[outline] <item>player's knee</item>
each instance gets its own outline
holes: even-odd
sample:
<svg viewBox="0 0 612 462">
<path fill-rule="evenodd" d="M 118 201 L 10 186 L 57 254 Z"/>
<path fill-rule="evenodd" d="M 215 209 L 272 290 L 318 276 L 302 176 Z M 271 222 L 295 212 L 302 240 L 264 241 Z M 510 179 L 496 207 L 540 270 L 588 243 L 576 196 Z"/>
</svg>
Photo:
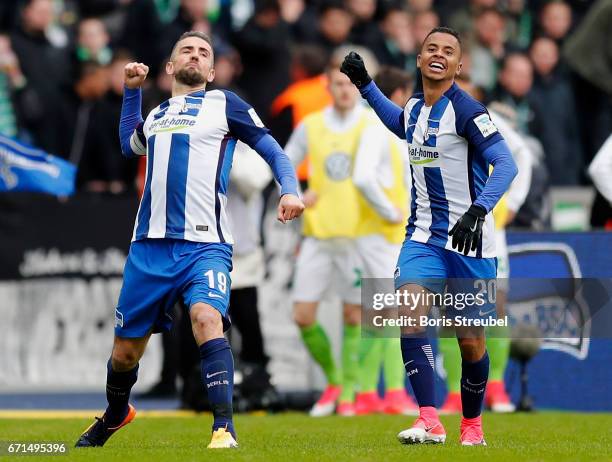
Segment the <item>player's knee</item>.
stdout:
<svg viewBox="0 0 612 462">
<path fill-rule="evenodd" d="M 359 309 L 353 309 L 349 310 L 345 310 L 344 313 L 344 323 L 347 325 L 355 326 L 360 324 L 361 322 L 361 313 Z"/>
<path fill-rule="evenodd" d="M 478 338 L 459 338 L 459 345 L 461 352 L 462 359 L 466 361 L 473 362 L 477 361 L 481 359 L 485 352 L 485 344 L 484 339 Z"/>
<path fill-rule="evenodd" d="M 313 325 L 316 321 L 316 311 L 308 309 L 299 306 L 295 306 L 293 313 L 293 318 L 298 327 L 305 328 Z"/>
<path fill-rule="evenodd" d="M 113 368 L 118 371 L 127 370 L 134 368 L 137 364 L 140 358 L 140 356 L 137 351 L 125 346 L 117 348 L 113 348 L 112 357 L 111 359 Z"/>
<path fill-rule="evenodd" d="M 202 333 L 222 330 L 222 319 L 220 313 L 212 307 L 202 307 L 192 312 L 192 323 L 195 329 Z"/>
</svg>

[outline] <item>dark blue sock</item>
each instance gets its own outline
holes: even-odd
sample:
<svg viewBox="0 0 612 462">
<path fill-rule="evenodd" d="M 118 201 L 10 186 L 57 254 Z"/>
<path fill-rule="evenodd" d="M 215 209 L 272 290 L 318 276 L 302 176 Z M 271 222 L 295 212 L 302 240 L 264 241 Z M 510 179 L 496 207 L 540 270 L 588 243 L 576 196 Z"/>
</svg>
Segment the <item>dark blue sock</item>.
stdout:
<svg viewBox="0 0 612 462">
<path fill-rule="evenodd" d="M 477 417 L 481 414 L 483 401 L 489 372 L 489 359 L 488 352 L 486 352 L 481 359 L 475 362 L 462 361 L 461 395 L 463 414 L 464 418 L 473 418 Z"/>
<path fill-rule="evenodd" d="M 128 404 L 131 389 L 137 380 L 138 370 L 138 364 L 132 369 L 127 371 L 119 372 L 113 370 L 110 358 L 107 364 L 107 372 L 106 395 L 108 403 L 104 418 L 105 422 L 108 426 L 118 425 L 124 419 L 128 412 Z"/>
<path fill-rule="evenodd" d="M 428 406 L 435 407 L 434 376 L 434 360 L 430 342 L 428 338 L 424 337 L 420 336 L 406 336 L 401 338 L 401 347 L 403 360 L 415 397 L 420 407 Z"/>
<path fill-rule="evenodd" d="M 224 428 L 236 437 L 233 425 L 232 399 L 233 391 L 234 366 L 232 353 L 229 344 L 225 338 L 216 338 L 206 342 L 199 347 L 200 351 L 202 378 L 207 390 L 209 400 L 214 417 L 213 428 L 213 432 L 219 428 Z"/>
</svg>

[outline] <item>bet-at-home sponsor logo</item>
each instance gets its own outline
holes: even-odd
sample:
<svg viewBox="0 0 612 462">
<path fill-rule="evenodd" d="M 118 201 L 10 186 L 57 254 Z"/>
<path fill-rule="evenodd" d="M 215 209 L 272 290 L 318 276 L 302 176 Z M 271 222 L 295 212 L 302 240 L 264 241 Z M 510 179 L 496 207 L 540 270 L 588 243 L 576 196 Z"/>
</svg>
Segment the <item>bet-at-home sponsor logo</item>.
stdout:
<svg viewBox="0 0 612 462">
<path fill-rule="evenodd" d="M 419 146 L 409 145 L 409 149 L 410 163 L 414 165 L 419 165 L 427 167 L 435 167 L 439 166 L 440 162 L 439 160 L 440 156 L 439 152 L 433 148 L 428 147 L 424 146 Z"/>
<path fill-rule="evenodd" d="M 195 125 L 196 121 L 192 118 L 186 117 L 166 117 L 153 122 L 149 128 L 149 132 L 154 133 L 171 132 L 176 131 L 190 127 Z"/>
</svg>

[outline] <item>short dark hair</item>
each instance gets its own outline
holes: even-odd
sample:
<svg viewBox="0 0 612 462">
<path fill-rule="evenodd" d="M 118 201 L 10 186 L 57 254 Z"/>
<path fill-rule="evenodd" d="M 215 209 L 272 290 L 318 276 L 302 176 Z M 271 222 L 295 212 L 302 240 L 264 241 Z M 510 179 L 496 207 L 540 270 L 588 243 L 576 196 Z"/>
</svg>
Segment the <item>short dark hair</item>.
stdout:
<svg viewBox="0 0 612 462">
<path fill-rule="evenodd" d="M 328 62 L 328 57 L 324 49 L 315 45 L 301 45 L 295 47 L 292 51 L 292 56 L 294 65 L 302 66 L 301 67 L 309 78 L 321 74 L 324 72 Z"/>
<path fill-rule="evenodd" d="M 171 54 L 171 58 L 173 58 L 176 51 L 176 48 L 179 42 L 187 38 L 192 37 L 197 37 L 208 43 L 214 50 L 213 45 L 212 38 L 207 34 L 203 32 L 197 31 L 187 31 L 181 35 L 175 43 L 172 50 Z"/>
<path fill-rule="evenodd" d="M 410 14 L 410 11 L 402 4 L 398 2 L 391 2 L 386 4 L 384 2 L 381 7 L 381 20 L 385 20 L 390 14 L 398 12 Z"/>
<path fill-rule="evenodd" d="M 425 43 L 428 37 L 435 33 L 442 33 L 451 35 L 456 38 L 459 44 L 461 50 L 462 46 L 462 41 L 460 35 L 456 30 L 449 27 L 440 26 L 432 29 L 426 36 L 423 41 L 423 45 Z"/>
<path fill-rule="evenodd" d="M 504 55 L 501 62 L 500 69 L 503 70 L 505 69 L 510 61 L 511 60 L 516 57 L 521 58 L 528 62 L 532 67 L 533 65 L 529 57 L 526 53 L 522 51 L 517 50 L 515 51 L 511 51 Z"/>
<path fill-rule="evenodd" d="M 349 13 L 344 4 L 342 0 L 325 0 L 320 3 L 318 10 L 318 17 L 322 16 L 331 10 L 340 10 L 345 11 L 348 15 Z"/>
<path fill-rule="evenodd" d="M 123 61 L 127 61 L 129 62 L 134 61 L 134 57 L 130 51 L 124 48 L 121 48 L 117 49 L 113 54 L 113 56 L 111 60 L 111 65 L 117 63 L 115 62 Z"/>
<path fill-rule="evenodd" d="M 410 86 L 412 82 L 412 77 L 410 73 L 398 68 L 390 66 L 381 66 L 374 80 L 376 84 L 383 94 L 388 98 L 398 89 L 402 88 L 406 88 Z"/>
<path fill-rule="evenodd" d="M 278 0 L 256 0 L 252 3 L 254 3 L 254 13 L 257 14 L 268 11 L 274 11 L 280 14 L 280 5 Z"/>
<path fill-rule="evenodd" d="M 89 60 L 81 63 L 76 67 L 73 73 L 74 77 L 74 80 L 78 82 L 84 78 L 94 74 L 100 70 L 107 67 L 98 62 L 94 60 Z"/>
</svg>

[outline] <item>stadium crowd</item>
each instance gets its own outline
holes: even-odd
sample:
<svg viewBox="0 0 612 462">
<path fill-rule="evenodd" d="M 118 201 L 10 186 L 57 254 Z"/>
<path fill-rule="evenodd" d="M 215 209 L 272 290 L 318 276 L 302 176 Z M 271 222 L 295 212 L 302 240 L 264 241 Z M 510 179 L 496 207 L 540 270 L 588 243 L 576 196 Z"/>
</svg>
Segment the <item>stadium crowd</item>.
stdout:
<svg viewBox="0 0 612 462">
<path fill-rule="evenodd" d="M 77 183 L 79 190 L 114 194 L 133 191 L 143 166 L 122 158 L 118 141 L 118 126 L 123 86 L 123 66 L 134 59 L 152 67 L 145 94 L 144 114 L 170 95 L 170 81 L 163 71 L 167 51 L 185 30 L 207 31 L 215 38 L 216 87 L 229 88 L 248 99 L 282 145 L 287 141 L 292 130 L 304 116 L 329 104 L 323 70 L 334 48 L 349 44 L 368 48 L 374 62 L 416 73 L 416 55 L 423 37 L 436 25 L 448 25 L 460 31 L 466 43 L 463 71 L 481 91 L 485 103 L 503 113 L 526 138 L 535 157 L 532 190 L 515 226 L 537 227 L 546 221 L 541 203 L 548 187 L 591 184 L 587 167 L 612 130 L 612 69 L 609 64 L 612 4 L 610 0 L 468 0 L 460 2 L 445 0 L 91 0 L 4 0 L 0 6 L 0 133 L 18 138 L 79 165 Z M 601 207 L 609 207 L 607 201 L 599 199 Z"/>
</svg>

